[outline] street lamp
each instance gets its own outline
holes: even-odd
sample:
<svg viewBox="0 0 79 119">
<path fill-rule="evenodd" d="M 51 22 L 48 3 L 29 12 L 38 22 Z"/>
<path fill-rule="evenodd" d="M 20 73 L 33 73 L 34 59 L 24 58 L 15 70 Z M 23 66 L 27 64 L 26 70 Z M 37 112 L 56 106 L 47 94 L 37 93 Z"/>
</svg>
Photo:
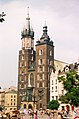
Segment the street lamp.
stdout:
<svg viewBox="0 0 79 119">
<path fill-rule="evenodd" d="M 6 13 L 5 15 L 3 11 L 0 15 L 0 21 L 2 24 L 2 22 L 6 20 L 2 17 L 6 16 Z"/>
</svg>

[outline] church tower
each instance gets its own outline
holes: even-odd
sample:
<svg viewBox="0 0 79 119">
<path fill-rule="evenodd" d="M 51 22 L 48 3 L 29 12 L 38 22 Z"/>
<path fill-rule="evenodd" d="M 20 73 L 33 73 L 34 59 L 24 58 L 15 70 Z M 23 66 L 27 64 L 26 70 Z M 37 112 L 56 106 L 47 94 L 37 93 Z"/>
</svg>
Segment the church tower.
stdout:
<svg viewBox="0 0 79 119">
<path fill-rule="evenodd" d="M 18 69 L 18 103 L 17 101 L 18 105 L 18 109 L 22 108 L 20 107 L 26 108 L 27 104 L 25 103 L 29 101 L 29 104 L 32 100 L 32 97 L 30 95 L 31 92 L 32 94 L 33 88 L 35 85 L 35 66 L 34 68 L 35 64 L 34 66 L 35 62 L 35 58 L 34 43 L 34 32 L 32 28 L 30 26 L 30 22 L 29 11 L 29 7 L 28 9 L 26 21 L 26 25 L 22 32 L 21 33 L 21 39 L 22 43 L 21 41 L 22 45 L 20 52 L 19 50 L 19 54 Z M 29 90 L 30 92 L 27 91 Z M 28 97 L 29 95 L 29 99 Z"/>
<path fill-rule="evenodd" d="M 43 34 L 40 39 L 40 40 L 37 41 L 36 46 L 36 82 L 35 80 L 36 84 L 35 86 L 36 90 L 37 98 L 38 99 L 37 108 L 47 108 L 47 105 L 50 100 L 50 74 L 52 71 L 54 64 L 54 48 L 53 41 L 50 40 L 50 38 L 47 33 L 47 27 L 45 23 L 45 26 L 43 28 Z"/>
</svg>

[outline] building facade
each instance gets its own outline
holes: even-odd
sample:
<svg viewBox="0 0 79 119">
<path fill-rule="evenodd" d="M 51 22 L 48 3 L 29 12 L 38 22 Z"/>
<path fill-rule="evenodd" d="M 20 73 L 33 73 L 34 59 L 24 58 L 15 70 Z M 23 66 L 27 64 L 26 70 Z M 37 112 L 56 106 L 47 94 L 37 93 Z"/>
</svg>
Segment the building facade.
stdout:
<svg viewBox="0 0 79 119">
<path fill-rule="evenodd" d="M 36 42 L 36 50 L 34 50 L 34 32 L 32 28 L 30 26 L 30 21 L 29 12 L 26 19 L 27 25 L 25 29 L 23 29 L 21 36 L 22 46 L 21 50 L 19 52 L 18 69 L 18 109 L 22 107 L 27 108 L 32 107 L 36 106 L 35 107 L 39 109 L 40 108 L 46 108 L 48 103 L 50 99 L 50 75 L 52 71 L 54 64 L 54 47 L 53 42 L 48 35 L 47 31 L 47 27 L 46 24 L 43 28 L 43 34 L 40 39 Z"/>
<path fill-rule="evenodd" d="M 4 107 L 6 111 L 9 110 L 7 111 L 17 110 L 17 91 L 15 90 L 10 90 L 10 88 L 8 92 L 7 90 L 5 93 L 5 103 Z"/>
</svg>

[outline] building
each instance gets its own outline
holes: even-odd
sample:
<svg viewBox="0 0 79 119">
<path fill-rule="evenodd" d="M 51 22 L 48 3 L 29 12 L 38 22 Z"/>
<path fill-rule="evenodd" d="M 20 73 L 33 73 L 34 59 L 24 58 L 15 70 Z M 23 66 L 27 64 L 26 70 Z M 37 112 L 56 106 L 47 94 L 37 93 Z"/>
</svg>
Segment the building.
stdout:
<svg viewBox="0 0 79 119">
<path fill-rule="evenodd" d="M 54 99 L 54 100 L 58 100 L 60 97 L 61 96 L 65 94 L 66 93 L 66 89 L 65 91 L 62 83 L 62 81 L 61 83 L 58 79 L 58 77 L 64 76 L 65 77 L 66 76 L 66 72 L 68 72 L 70 70 L 74 70 L 78 72 L 79 75 L 79 63 L 70 64 L 64 63 L 65 64 L 61 65 L 65 67 L 61 67 L 61 72 L 59 67 L 59 72 L 58 69 L 54 71 L 53 69 L 50 77 L 50 101 Z M 63 107 L 61 108 L 65 108 L 65 105 L 67 104 L 61 104 L 60 108 Z M 62 62 L 58 63 L 57 64 L 57 65 L 62 63 Z M 57 67 L 62 66 L 60 65 Z M 59 61 L 58 60 L 58 62 L 59 62 Z"/>
<path fill-rule="evenodd" d="M 2 89 L 0 89 L 0 108 L 1 106 L 4 110 L 5 98 L 5 91 Z"/>
<path fill-rule="evenodd" d="M 17 91 L 15 90 L 10 89 L 7 91 L 5 91 L 5 100 L 4 109 L 9 111 L 16 110 L 17 110 Z"/>
<path fill-rule="evenodd" d="M 58 77 L 61 72 L 65 72 L 64 71 L 65 66 L 68 66 L 68 63 L 61 61 L 55 59 L 54 62 L 54 66 L 55 70 L 52 70 L 50 77 L 50 101 L 54 99 L 55 100 L 59 99 L 59 97 L 65 93 L 63 87 L 62 83 L 58 81 Z"/>
<path fill-rule="evenodd" d="M 19 50 L 18 70 L 18 109 L 22 108 L 20 107 L 26 108 L 30 108 L 35 107 L 39 109 L 40 108 L 46 108 L 48 103 L 50 100 L 50 75 L 54 66 L 54 47 L 53 42 L 50 38 L 47 32 L 47 27 L 48 26 L 44 25 L 43 30 L 43 34 L 40 39 L 36 42 L 36 52 L 34 49 L 34 32 L 32 28 L 30 26 L 30 21 L 29 12 L 28 12 L 26 20 L 27 24 L 26 28 L 24 28 L 21 34 L 21 40 L 22 45 L 21 50 Z"/>
</svg>

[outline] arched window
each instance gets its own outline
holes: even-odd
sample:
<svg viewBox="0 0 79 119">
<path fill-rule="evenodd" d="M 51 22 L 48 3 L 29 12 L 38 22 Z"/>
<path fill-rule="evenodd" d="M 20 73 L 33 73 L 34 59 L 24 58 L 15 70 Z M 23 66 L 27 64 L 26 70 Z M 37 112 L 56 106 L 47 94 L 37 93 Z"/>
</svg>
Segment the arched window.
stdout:
<svg viewBox="0 0 79 119">
<path fill-rule="evenodd" d="M 30 103 L 28 106 L 28 109 L 32 109 L 32 105 Z"/>
<path fill-rule="evenodd" d="M 21 88 L 24 88 L 24 84 L 23 85 L 22 83 Z"/>
<path fill-rule="evenodd" d="M 26 104 L 24 104 L 24 109 L 26 109 Z"/>
<path fill-rule="evenodd" d="M 32 72 L 30 75 L 30 85 L 33 86 L 34 86 L 34 74 Z"/>
<path fill-rule="evenodd" d="M 42 87 L 42 82 L 40 82 L 39 85 L 39 87 Z"/>
<path fill-rule="evenodd" d="M 43 54 L 43 50 L 41 48 L 39 51 L 39 55 L 42 55 Z"/>
</svg>

